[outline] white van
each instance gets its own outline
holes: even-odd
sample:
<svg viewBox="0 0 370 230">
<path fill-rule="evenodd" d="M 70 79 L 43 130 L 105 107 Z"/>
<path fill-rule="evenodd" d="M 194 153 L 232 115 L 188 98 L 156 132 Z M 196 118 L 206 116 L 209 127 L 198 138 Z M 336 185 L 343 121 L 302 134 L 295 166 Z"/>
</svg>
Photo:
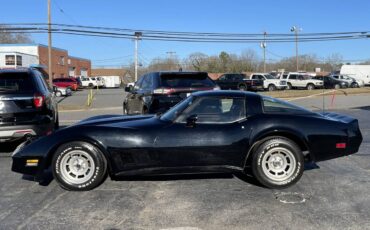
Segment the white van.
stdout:
<svg viewBox="0 0 370 230">
<path fill-rule="evenodd" d="M 370 65 L 343 65 L 341 68 L 340 74 L 343 75 L 347 75 L 357 80 L 361 80 L 363 81 L 365 85 L 370 85 Z"/>
</svg>

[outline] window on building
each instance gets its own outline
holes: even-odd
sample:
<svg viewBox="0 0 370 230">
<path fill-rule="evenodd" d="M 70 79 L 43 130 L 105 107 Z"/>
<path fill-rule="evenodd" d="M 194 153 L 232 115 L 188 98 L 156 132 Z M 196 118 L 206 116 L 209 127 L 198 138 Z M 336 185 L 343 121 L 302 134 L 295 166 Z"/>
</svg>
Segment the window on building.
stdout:
<svg viewBox="0 0 370 230">
<path fill-rule="evenodd" d="M 15 65 L 15 55 L 5 55 L 5 65 Z"/>
<path fill-rule="evenodd" d="M 71 63 L 71 59 L 68 59 L 68 65 L 72 64 Z"/>
<path fill-rule="evenodd" d="M 22 56 L 18 55 L 16 57 L 16 62 L 17 66 L 22 66 Z"/>
<path fill-rule="evenodd" d="M 64 56 L 60 56 L 60 62 L 59 60 L 60 65 L 65 65 L 65 57 Z"/>
</svg>

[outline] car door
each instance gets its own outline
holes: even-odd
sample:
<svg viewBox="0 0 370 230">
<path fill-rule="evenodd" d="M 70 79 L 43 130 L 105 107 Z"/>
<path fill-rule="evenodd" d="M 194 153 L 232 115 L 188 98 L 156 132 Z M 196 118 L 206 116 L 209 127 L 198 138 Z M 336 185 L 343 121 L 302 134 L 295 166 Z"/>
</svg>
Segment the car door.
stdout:
<svg viewBox="0 0 370 230">
<path fill-rule="evenodd" d="M 291 74 L 290 76 L 289 74 L 289 80 L 288 80 L 290 84 L 294 87 L 299 87 L 299 84 L 297 78 L 299 77 L 295 74 Z"/>
<path fill-rule="evenodd" d="M 245 155 L 249 146 L 249 137 L 251 130 L 251 126 L 246 116 L 246 102 L 245 98 L 202 97 L 194 99 L 190 106 L 186 109 L 169 125 L 164 127 L 158 131 L 158 135 L 155 143 L 156 155 L 159 159 L 158 164 L 162 167 L 197 167 L 228 166 L 241 167 L 244 162 Z M 197 118 L 194 125 L 188 122 L 190 118 Z"/>
</svg>

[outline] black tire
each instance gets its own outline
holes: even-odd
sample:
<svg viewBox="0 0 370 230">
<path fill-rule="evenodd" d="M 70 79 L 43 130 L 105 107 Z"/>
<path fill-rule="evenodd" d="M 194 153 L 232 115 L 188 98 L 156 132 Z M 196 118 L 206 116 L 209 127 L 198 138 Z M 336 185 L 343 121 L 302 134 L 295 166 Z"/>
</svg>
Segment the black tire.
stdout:
<svg viewBox="0 0 370 230">
<path fill-rule="evenodd" d="M 352 88 L 359 88 L 359 84 L 357 82 L 353 82 L 351 85 Z"/>
<path fill-rule="evenodd" d="M 125 103 L 123 103 L 123 115 L 128 115 L 128 114 L 127 105 L 126 107 Z"/>
<path fill-rule="evenodd" d="M 67 190 L 78 191 L 85 191 L 90 190 L 98 186 L 106 179 L 107 175 L 107 163 L 105 158 L 103 154 L 99 149 L 89 143 L 77 141 L 76 142 L 72 142 L 61 145 L 56 151 L 53 157 L 51 167 L 54 178 L 61 187 Z M 77 170 L 85 170 L 83 165 L 92 167 L 85 172 L 89 175 L 84 178 L 86 181 L 80 183 L 77 181 L 82 179 L 80 178 L 72 178 L 76 170 L 77 169 L 72 169 L 72 167 L 63 166 L 64 163 L 72 161 L 74 152 L 76 153 L 76 156 L 81 156 L 83 155 L 88 162 L 79 163 L 74 167 L 78 168 Z"/>
<path fill-rule="evenodd" d="M 292 88 L 292 87 L 291 83 L 287 83 L 287 87 L 286 88 L 287 90 L 291 90 Z"/>
<path fill-rule="evenodd" d="M 338 84 L 335 84 L 334 87 L 334 89 L 340 89 L 342 87 Z"/>
<path fill-rule="evenodd" d="M 247 87 L 244 85 L 240 85 L 239 84 L 238 89 L 242 91 L 247 91 Z"/>
<path fill-rule="evenodd" d="M 141 114 L 148 114 L 148 109 L 144 106 L 143 105 L 141 112 Z"/>
<path fill-rule="evenodd" d="M 61 97 L 62 96 L 62 92 L 60 91 L 58 91 L 54 94 L 58 97 Z"/>
<path fill-rule="evenodd" d="M 275 91 L 276 90 L 276 86 L 274 84 L 270 84 L 268 87 L 268 91 Z"/>
<path fill-rule="evenodd" d="M 307 85 L 306 88 L 308 90 L 314 90 L 315 88 L 314 84 L 311 84 L 311 83 Z"/>
<path fill-rule="evenodd" d="M 280 137 L 275 137 L 265 141 L 253 152 L 252 165 L 252 172 L 256 179 L 263 185 L 269 188 L 280 189 L 288 187 L 296 183 L 302 176 L 304 169 L 304 158 L 301 150 L 294 142 L 286 138 Z M 274 174 L 274 170 L 278 171 L 282 169 L 282 172 Z M 275 161 L 271 158 L 274 157 Z M 281 166 L 281 168 L 277 167 Z"/>
<path fill-rule="evenodd" d="M 95 86 L 91 83 L 89 83 L 88 86 L 89 88 L 93 88 Z"/>
</svg>

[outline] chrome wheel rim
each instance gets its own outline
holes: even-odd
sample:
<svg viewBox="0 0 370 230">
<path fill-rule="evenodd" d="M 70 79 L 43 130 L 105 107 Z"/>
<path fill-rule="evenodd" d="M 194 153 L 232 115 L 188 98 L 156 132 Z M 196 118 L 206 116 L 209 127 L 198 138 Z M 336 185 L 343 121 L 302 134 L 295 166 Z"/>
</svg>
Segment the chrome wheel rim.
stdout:
<svg viewBox="0 0 370 230">
<path fill-rule="evenodd" d="M 292 152 L 287 149 L 283 148 L 275 148 L 268 150 L 265 154 L 262 159 L 262 169 L 264 174 L 270 179 L 276 182 L 281 182 L 286 180 L 290 178 L 294 173 L 296 169 L 297 165 L 295 158 Z"/>
<path fill-rule="evenodd" d="M 68 183 L 77 184 L 82 184 L 88 182 L 92 178 L 94 174 L 95 164 L 93 158 L 86 152 L 82 150 L 74 150 L 67 153 L 62 159 L 60 165 L 61 170 L 60 170 L 62 178 Z"/>
</svg>

